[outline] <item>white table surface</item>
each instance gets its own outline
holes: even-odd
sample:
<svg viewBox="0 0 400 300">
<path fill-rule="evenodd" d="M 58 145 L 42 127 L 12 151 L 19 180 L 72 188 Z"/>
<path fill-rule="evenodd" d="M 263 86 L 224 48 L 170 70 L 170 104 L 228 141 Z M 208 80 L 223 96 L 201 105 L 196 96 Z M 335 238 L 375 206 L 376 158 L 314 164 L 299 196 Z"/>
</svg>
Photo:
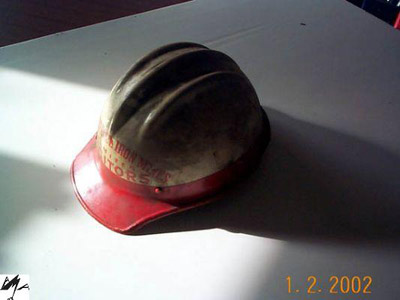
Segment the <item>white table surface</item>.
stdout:
<svg viewBox="0 0 400 300">
<path fill-rule="evenodd" d="M 344 299 L 399 299 L 400 287 L 399 223 L 400 219 L 400 33 L 384 23 L 343 0 L 321 1 L 311 0 L 227 1 L 200 0 L 53 35 L 0 49 L 0 273 L 30 274 L 32 299 Z M 273 139 L 259 170 L 247 181 L 231 191 L 226 200 L 154 223 L 141 236 L 124 236 L 106 229 L 89 216 L 74 197 L 69 179 L 69 165 L 95 131 L 103 103 L 114 83 L 134 61 L 154 48 L 175 41 L 194 41 L 225 52 L 235 59 L 253 83 L 271 121 Z M 333 275 L 361 276 L 370 275 L 373 279 L 370 295 L 328 295 L 328 278 Z M 324 291 L 318 295 L 305 295 L 306 278 L 315 275 Z M 286 278 L 289 274 L 301 292 L 295 295 L 287 293 Z"/>
</svg>

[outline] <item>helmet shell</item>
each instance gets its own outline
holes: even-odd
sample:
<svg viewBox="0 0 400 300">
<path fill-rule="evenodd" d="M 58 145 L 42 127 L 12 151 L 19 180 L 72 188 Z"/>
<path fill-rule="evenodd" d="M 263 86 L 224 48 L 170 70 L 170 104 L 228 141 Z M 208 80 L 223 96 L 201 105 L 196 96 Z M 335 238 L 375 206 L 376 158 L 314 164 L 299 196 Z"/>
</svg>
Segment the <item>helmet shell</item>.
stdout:
<svg viewBox="0 0 400 300">
<path fill-rule="evenodd" d="M 253 86 L 235 62 L 227 55 L 198 44 L 190 43 L 175 43 L 155 50 L 137 62 L 114 86 L 105 104 L 98 129 L 96 146 L 104 166 L 115 175 L 126 181 L 138 184 L 157 187 L 166 187 L 190 183 L 223 170 L 236 161 L 249 150 L 265 129 L 262 109 Z"/>
</svg>

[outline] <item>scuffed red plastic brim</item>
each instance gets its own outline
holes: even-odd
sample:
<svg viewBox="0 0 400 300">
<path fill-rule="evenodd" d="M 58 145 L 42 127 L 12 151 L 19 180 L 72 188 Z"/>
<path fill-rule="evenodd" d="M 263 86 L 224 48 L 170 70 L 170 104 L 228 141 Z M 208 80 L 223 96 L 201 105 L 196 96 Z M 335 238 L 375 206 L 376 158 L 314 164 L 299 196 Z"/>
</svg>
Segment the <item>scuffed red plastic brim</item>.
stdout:
<svg viewBox="0 0 400 300">
<path fill-rule="evenodd" d="M 149 222 L 173 213 L 179 212 L 206 204 L 219 198 L 216 192 L 228 185 L 238 180 L 257 166 L 270 139 L 270 127 L 268 119 L 263 110 L 264 127 L 262 133 L 251 147 L 237 160 L 225 168 L 213 174 L 189 183 L 163 188 L 163 200 L 157 199 L 160 195 L 156 198 L 148 197 L 146 194 L 156 190 L 133 182 L 128 185 L 114 174 L 101 172 L 101 159 L 98 155 L 96 144 L 96 134 L 78 155 L 71 166 L 71 178 L 77 198 L 89 214 L 102 224 L 112 230 L 121 233 L 130 234 Z"/>
<path fill-rule="evenodd" d="M 96 153 L 95 138 L 94 136 L 78 155 L 71 166 L 71 179 L 74 187 L 75 193 L 80 202 L 87 212 L 103 225 L 114 231 L 121 233 L 128 234 L 138 229 L 145 224 L 169 214 L 175 213 L 207 203 L 207 200 L 183 206 L 175 206 L 171 204 L 150 198 L 146 198 L 132 194 L 107 183 L 101 176 L 97 166 L 95 157 Z"/>
</svg>

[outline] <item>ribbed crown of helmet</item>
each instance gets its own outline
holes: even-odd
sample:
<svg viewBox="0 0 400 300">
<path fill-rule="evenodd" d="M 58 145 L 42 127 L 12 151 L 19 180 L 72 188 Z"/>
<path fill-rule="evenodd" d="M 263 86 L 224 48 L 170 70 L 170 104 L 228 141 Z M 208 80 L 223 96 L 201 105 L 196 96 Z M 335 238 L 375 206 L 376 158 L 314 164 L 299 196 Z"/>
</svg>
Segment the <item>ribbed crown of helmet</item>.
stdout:
<svg viewBox="0 0 400 300">
<path fill-rule="evenodd" d="M 141 59 L 117 82 L 105 104 L 101 118 L 97 138 L 97 146 L 103 162 L 113 173 L 126 180 L 136 183 L 155 186 L 168 186 L 182 184 L 194 181 L 219 171 L 231 164 L 247 151 L 261 133 L 263 124 L 261 109 L 256 93 L 250 82 L 234 61 L 225 54 L 195 43 L 176 43 L 159 48 Z"/>
</svg>

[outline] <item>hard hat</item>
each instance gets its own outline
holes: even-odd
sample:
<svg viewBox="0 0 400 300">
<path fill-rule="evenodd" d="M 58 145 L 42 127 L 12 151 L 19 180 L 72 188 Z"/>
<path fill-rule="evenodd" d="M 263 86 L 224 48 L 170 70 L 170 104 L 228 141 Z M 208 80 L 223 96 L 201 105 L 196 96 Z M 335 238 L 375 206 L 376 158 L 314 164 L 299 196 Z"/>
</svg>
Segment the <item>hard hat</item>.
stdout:
<svg viewBox="0 0 400 300">
<path fill-rule="evenodd" d="M 157 49 L 141 59 L 115 84 L 102 112 L 97 133 L 77 156 L 71 167 L 71 177 L 77 198 L 90 215 L 106 227 L 121 233 L 129 234 L 148 222 L 166 215 L 202 205 L 215 199 L 214 194 L 236 180 L 245 177 L 258 163 L 270 139 L 270 130 L 268 118 L 262 109 L 253 86 L 238 66 L 229 56 L 201 45 L 192 43 L 175 43 Z"/>
</svg>

